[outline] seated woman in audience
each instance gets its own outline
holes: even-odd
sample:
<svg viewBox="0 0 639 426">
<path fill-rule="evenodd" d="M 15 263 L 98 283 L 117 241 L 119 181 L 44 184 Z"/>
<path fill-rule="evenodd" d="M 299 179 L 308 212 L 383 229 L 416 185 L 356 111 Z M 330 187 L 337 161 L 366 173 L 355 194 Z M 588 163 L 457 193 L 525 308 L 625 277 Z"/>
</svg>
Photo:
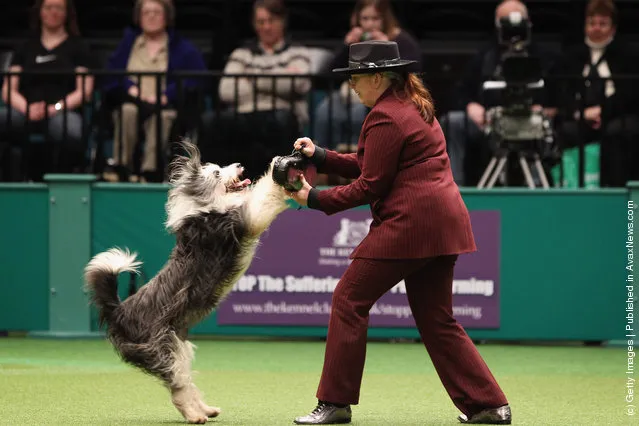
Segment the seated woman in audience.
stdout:
<svg viewBox="0 0 639 426">
<path fill-rule="evenodd" d="M 574 76 L 569 80 L 552 81 L 549 90 L 551 104 L 558 106 L 556 119 L 559 141 L 563 149 L 596 142 L 600 143 L 600 187 L 624 187 L 628 180 L 639 179 L 639 146 L 636 141 L 639 136 L 639 91 L 632 80 L 615 78 L 621 75 L 636 75 L 639 70 L 636 54 L 615 37 L 617 26 L 617 10 L 612 0 L 590 0 L 586 9 L 584 42 L 565 51 L 553 72 L 556 76 Z M 583 106 L 583 121 L 579 117 Z"/>
<path fill-rule="evenodd" d="M 170 75 L 161 77 L 161 96 L 157 97 L 156 76 L 143 76 L 139 78 L 133 74 L 126 77 L 108 77 L 105 89 L 110 100 L 116 99 L 116 104 L 122 104 L 114 110 L 115 125 L 113 155 L 114 163 L 119 169 L 123 178 L 135 169 L 133 165 L 134 153 L 138 144 L 138 124 L 143 123 L 145 138 L 140 168 L 144 179 L 161 181 L 163 177 L 163 170 L 157 170 L 158 161 L 163 162 L 164 158 L 157 159 L 157 141 L 161 139 L 161 152 L 165 152 L 170 130 L 177 115 L 178 85 L 177 79 Z M 149 72 L 194 71 L 206 69 L 202 55 L 192 43 L 176 34 L 171 28 L 174 24 L 175 10 L 172 0 L 137 0 L 134 7 L 134 22 L 139 28 L 126 30 L 123 38 L 115 51 L 108 60 L 107 70 L 125 70 L 132 73 L 139 72 Z M 197 79 L 184 79 L 182 89 L 192 88 L 199 85 Z M 161 116 L 161 135 L 157 134 L 157 115 Z"/>
<path fill-rule="evenodd" d="M 10 106 L 0 117 L 0 132 L 9 134 L 14 143 L 24 144 L 29 133 L 36 132 L 44 135 L 45 143 L 35 144 L 22 153 L 33 152 L 23 160 L 30 170 L 24 172 L 28 180 L 40 180 L 45 172 L 72 172 L 81 171 L 85 163 L 86 144 L 83 140 L 83 119 L 81 113 L 82 104 L 90 100 L 93 88 L 93 78 L 86 76 L 76 76 L 75 72 L 87 72 L 92 65 L 88 47 L 80 37 L 76 19 L 75 9 L 72 0 L 38 0 L 33 8 L 32 25 L 34 35 L 14 52 L 10 71 L 25 73 L 4 80 L 2 95 L 4 102 Z M 34 71 L 49 71 L 62 73 L 57 75 L 28 75 Z"/>
<path fill-rule="evenodd" d="M 416 39 L 400 27 L 394 14 L 389 0 L 357 0 L 351 16 L 351 28 L 344 38 L 344 43 L 336 53 L 333 59 L 325 68 L 322 73 L 330 73 L 334 68 L 348 67 L 349 47 L 352 43 L 368 40 L 389 40 L 397 42 L 400 52 L 400 56 L 404 59 L 417 61 L 408 72 L 421 72 L 421 50 Z M 348 81 L 343 81 L 339 91 L 334 91 L 319 104 L 315 113 L 314 134 L 314 139 L 319 145 L 343 151 L 355 151 L 359 135 L 362 124 L 368 112 L 368 108 L 361 104 L 358 97 L 349 86 Z M 350 104 L 350 122 L 347 108 Z M 329 121 L 329 113 L 333 119 Z"/>
<path fill-rule="evenodd" d="M 232 51 L 223 74 L 251 74 L 257 77 L 225 77 L 220 80 L 219 94 L 222 101 L 231 107 L 219 114 L 215 112 L 204 113 L 203 124 L 199 139 L 203 157 L 208 161 L 224 164 L 230 162 L 241 162 L 246 168 L 247 177 L 255 178 L 265 171 L 273 156 L 290 153 L 290 141 L 300 136 L 301 127 L 308 121 L 308 105 L 305 97 L 310 89 L 309 78 L 268 78 L 272 76 L 291 74 L 308 74 L 310 70 L 310 58 L 307 48 L 294 45 L 285 38 L 287 11 L 281 0 L 257 0 L 253 7 L 253 23 L 258 39 Z"/>
</svg>

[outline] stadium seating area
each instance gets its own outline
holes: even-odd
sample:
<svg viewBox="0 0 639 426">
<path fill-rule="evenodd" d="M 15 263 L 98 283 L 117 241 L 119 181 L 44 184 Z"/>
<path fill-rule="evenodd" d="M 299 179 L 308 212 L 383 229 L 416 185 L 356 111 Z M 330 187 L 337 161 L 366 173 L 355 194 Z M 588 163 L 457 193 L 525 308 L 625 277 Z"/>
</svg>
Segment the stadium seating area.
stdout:
<svg viewBox="0 0 639 426">
<path fill-rule="evenodd" d="M 430 59 L 427 63 L 429 72 L 456 70 L 463 64 L 464 56 L 475 51 L 477 45 L 492 37 L 495 1 L 421 0 L 394 0 L 393 6 L 400 23 L 420 41 L 425 55 Z M 244 40 L 253 36 L 250 19 L 252 0 L 177 0 L 176 5 L 176 28 L 199 46 L 207 57 L 210 67 L 219 67 L 225 55 Z M 287 0 L 290 11 L 289 31 L 293 38 L 306 45 L 332 48 L 341 42 L 354 2 L 343 0 Z M 131 23 L 132 0 L 91 1 L 81 0 L 75 2 L 81 31 L 96 53 L 103 57 L 112 50 L 122 34 L 122 29 Z M 582 0 L 535 0 L 526 2 L 530 12 L 535 37 L 557 45 L 582 38 L 584 9 L 586 2 Z M 12 2 L 4 6 L 0 20 L 5 36 L 0 38 L 0 50 L 9 50 L 27 36 L 31 2 Z M 635 24 L 639 18 L 639 4 L 632 1 L 616 1 L 620 14 L 619 26 L 625 37 L 639 38 L 639 28 Z"/>
<path fill-rule="evenodd" d="M 424 80 L 431 91 L 440 114 L 452 108 L 452 88 L 461 75 L 469 59 L 483 45 L 494 37 L 494 21 L 495 1 L 419 0 L 394 0 L 393 7 L 401 26 L 417 38 L 423 54 Z M 251 21 L 252 0 L 176 0 L 176 29 L 195 44 L 203 54 L 209 70 L 221 71 L 230 52 L 245 40 L 254 37 Z M 286 0 L 290 15 L 287 32 L 296 41 L 313 49 L 316 54 L 315 70 L 342 41 L 354 2 L 342 0 Z M 82 35 L 100 63 L 104 63 L 121 38 L 124 28 L 131 25 L 133 0 L 76 0 L 77 17 Z M 560 53 L 564 45 L 583 39 L 584 0 L 531 0 L 526 2 L 533 25 L 533 38 L 553 52 Z M 12 50 L 29 35 L 28 25 L 32 2 L 12 2 L 4 6 L 0 19 L 5 36 L 0 37 L 0 65 L 6 70 Z M 639 2 L 618 0 L 616 4 L 619 11 L 619 32 L 626 41 L 639 47 Z M 216 89 L 206 95 L 205 106 L 213 108 L 217 97 Z M 320 89 L 311 94 L 310 108 L 314 107 L 324 94 Z"/>
</svg>

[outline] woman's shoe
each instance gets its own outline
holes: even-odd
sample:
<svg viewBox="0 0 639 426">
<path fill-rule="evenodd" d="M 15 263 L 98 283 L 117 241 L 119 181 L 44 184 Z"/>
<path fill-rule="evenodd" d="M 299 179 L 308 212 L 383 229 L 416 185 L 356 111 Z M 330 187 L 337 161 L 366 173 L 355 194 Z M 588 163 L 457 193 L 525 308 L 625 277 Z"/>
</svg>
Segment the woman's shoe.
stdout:
<svg viewBox="0 0 639 426">
<path fill-rule="evenodd" d="M 298 417 L 294 420 L 294 424 L 343 424 L 350 423 L 352 415 L 350 404 L 343 407 L 339 407 L 333 404 L 320 401 L 317 406 L 309 415 Z"/>
<path fill-rule="evenodd" d="M 511 410 L 508 404 L 498 408 L 496 408 L 483 410 L 475 414 L 469 418 L 463 414 L 458 417 L 458 419 L 461 423 L 472 424 L 511 424 Z"/>
</svg>

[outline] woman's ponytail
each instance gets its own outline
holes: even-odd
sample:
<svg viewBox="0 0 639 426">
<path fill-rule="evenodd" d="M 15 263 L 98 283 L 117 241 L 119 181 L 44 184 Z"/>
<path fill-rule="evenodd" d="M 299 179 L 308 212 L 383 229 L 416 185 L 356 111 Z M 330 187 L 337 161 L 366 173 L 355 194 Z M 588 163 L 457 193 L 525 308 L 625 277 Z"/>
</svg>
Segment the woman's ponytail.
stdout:
<svg viewBox="0 0 639 426">
<path fill-rule="evenodd" d="M 392 72 L 390 73 L 386 73 L 391 80 L 396 93 L 398 90 L 402 90 L 409 99 L 414 103 L 423 119 L 429 124 L 433 123 L 435 116 L 435 109 L 433 100 L 430 92 L 426 89 L 421 80 L 417 75 L 410 73 L 401 75 L 397 73 Z"/>
<path fill-rule="evenodd" d="M 426 89 L 421 80 L 421 79 L 414 74 L 408 74 L 404 85 L 404 89 L 418 109 L 424 120 L 429 124 L 433 123 L 435 116 L 435 109 L 433 100 L 430 92 Z"/>
</svg>

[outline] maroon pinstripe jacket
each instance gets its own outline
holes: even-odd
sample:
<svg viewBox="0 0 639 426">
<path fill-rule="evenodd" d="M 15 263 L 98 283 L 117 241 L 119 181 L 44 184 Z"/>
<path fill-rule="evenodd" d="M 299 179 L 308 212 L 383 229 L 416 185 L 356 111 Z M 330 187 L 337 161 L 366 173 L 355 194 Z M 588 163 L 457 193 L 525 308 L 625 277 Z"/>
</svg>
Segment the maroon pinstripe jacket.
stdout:
<svg viewBox="0 0 639 426">
<path fill-rule="evenodd" d="M 308 207 L 332 214 L 365 204 L 370 204 L 373 220 L 368 235 L 352 253 L 350 258 L 400 259 L 428 257 L 476 251 L 468 210 L 453 179 L 443 133 L 436 119 L 431 126 L 425 122 L 412 102 L 399 100 L 389 88 L 378 100 L 363 123 L 356 154 L 341 154 L 317 147 L 313 159 L 319 172 L 355 179 L 352 183 L 324 190 L 312 189 L 309 195 Z"/>
</svg>

